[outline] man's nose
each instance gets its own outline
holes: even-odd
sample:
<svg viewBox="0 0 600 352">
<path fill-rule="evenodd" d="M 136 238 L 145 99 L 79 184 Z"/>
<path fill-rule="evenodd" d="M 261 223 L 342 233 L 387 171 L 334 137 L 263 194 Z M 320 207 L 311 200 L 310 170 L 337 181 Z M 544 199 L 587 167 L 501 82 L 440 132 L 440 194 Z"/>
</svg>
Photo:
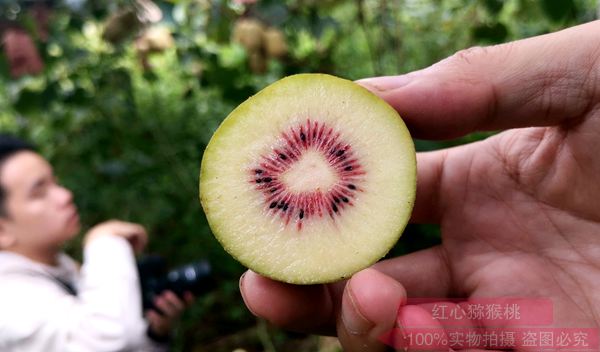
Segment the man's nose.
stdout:
<svg viewBox="0 0 600 352">
<path fill-rule="evenodd" d="M 66 205 L 71 204 L 73 199 L 73 195 L 71 191 L 68 189 L 62 186 L 58 185 L 58 189 L 60 202 L 61 205 Z"/>
</svg>

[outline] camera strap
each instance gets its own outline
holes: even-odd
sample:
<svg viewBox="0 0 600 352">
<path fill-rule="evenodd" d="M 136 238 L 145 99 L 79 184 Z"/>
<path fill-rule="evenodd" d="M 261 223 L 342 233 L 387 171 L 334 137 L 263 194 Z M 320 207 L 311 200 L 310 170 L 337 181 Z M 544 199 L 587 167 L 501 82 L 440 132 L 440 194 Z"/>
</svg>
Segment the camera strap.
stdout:
<svg viewBox="0 0 600 352">
<path fill-rule="evenodd" d="M 57 277 L 51 275 L 54 280 L 60 285 L 61 285 L 66 292 L 73 296 L 77 296 L 77 291 L 74 286 L 70 283 Z"/>
<path fill-rule="evenodd" d="M 41 272 L 31 270 L 27 270 L 26 273 L 31 276 L 45 277 L 50 279 L 61 287 L 68 294 L 73 296 L 77 296 L 77 291 L 74 285 L 66 280 L 60 278 L 52 274 L 45 271 L 43 273 Z"/>
</svg>

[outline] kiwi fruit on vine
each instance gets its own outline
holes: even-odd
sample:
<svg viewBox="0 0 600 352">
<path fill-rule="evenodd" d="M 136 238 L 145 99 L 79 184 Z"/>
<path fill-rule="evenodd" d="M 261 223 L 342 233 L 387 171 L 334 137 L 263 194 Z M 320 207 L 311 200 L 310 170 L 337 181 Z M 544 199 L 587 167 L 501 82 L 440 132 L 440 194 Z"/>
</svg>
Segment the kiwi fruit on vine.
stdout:
<svg viewBox="0 0 600 352">
<path fill-rule="evenodd" d="M 285 37 L 282 31 L 276 28 L 270 27 L 265 30 L 263 34 L 263 38 L 265 51 L 268 57 L 275 58 L 282 58 L 287 54 L 288 50 L 287 41 L 286 43 Z"/>
<path fill-rule="evenodd" d="M 235 22 L 232 34 L 232 40 L 238 43 L 244 47 L 248 53 L 256 52 L 262 50 L 264 26 L 259 20 L 251 18 L 241 18 Z"/>
<path fill-rule="evenodd" d="M 140 53 L 160 52 L 164 51 L 174 46 L 174 40 L 170 31 L 167 27 L 161 26 L 154 26 L 146 29 L 142 35 L 135 41 L 136 48 Z"/>
<path fill-rule="evenodd" d="M 104 30 L 102 34 L 102 39 L 113 44 L 117 44 L 121 42 L 138 31 L 141 26 L 141 23 L 134 9 L 123 9 L 111 15 L 106 22 Z"/>
<path fill-rule="evenodd" d="M 215 132 L 204 153 L 200 171 L 200 201 L 214 235 L 228 253 L 251 270 L 276 280 L 294 284 L 311 284 L 333 282 L 346 278 L 378 261 L 395 245 L 409 220 L 415 199 L 416 185 L 416 156 L 413 141 L 404 123 L 396 111 L 380 98 L 354 82 L 324 74 L 300 74 L 281 79 L 248 99 L 231 112 Z"/>
</svg>

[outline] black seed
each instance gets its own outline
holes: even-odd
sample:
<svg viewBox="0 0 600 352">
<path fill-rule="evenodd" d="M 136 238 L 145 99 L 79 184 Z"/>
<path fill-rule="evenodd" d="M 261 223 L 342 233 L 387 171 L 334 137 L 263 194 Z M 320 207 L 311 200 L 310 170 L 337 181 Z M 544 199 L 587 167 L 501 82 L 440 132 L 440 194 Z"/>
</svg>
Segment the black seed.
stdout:
<svg viewBox="0 0 600 352">
<path fill-rule="evenodd" d="M 306 137 L 304 133 L 301 133 L 300 136 L 301 140 L 304 141 L 306 140 Z"/>
<path fill-rule="evenodd" d="M 266 182 L 267 183 L 272 181 L 272 178 L 270 177 L 265 177 L 267 178 L 263 178 L 263 182 Z"/>
<path fill-rule="evenodd" d="M 286 211 L 288 208 L 288 204 L 285 204 L 283 208 L 283 211 Z"/>
<path fill-rule="evenodd" d="M 346 203 L 350 202 L 348 201 L 350 200 L 346 197 L 342 197 L 342 201 Z"/>
<path fill-rule="evenodd" d="M 304 210 L 301 209 L 300 211 L 299 218 L 302 219 L 303 219 L 304 215 Z"/>
<path fill-rule="evenodd" d="M 337 155 L 338 157 L 343 155 L 344 154 L 344 150 L 340 150 L 336 153 L 336 157 Z"/>
<path fill-rule="evenodd" d="M 261 183 L 262 181 L 262 179 L 256 179 L 256 183 Z"/>
<path fill-rule="evenodd" d="M 343 170 L 347 171 L 351 171 L 353 169 L 352 166 L 348 166 Z"/>
<path fill-rule="evenodd" d="M 330 204 L 332 205 L 332 208 L 334 212 L 338 212 L 338 209 L 336 205 L 335 204 L 335 203 Z"/>
<path fill-rule="evenodd" d="M 356 188 L 356 186 L 352 184 L 348 184 L 347 187 L 352 190 L 355 190 Z"/>
<path fill-rule="evenodd" d="M 276 202 L 272 202 L 269 206 L 269 208 L 276 208 L 274 207 L 278 204 Z"/>
<path fill-rule="evenodd" d="M 334 195 L 333 200 L 336 202 L 334 203 L 338 203 L 341 201 L 335 196 Z"/>
<path fill-rule="evenodd" d="M 263 170 L 257 169 L 255 171 L 256 174 L 260 174 L 263 173 Z"/>
<path fill-rule="evenodd" d="M 272 193 L 276 191 L 277 189 L 278 188 L 273 188 L 271 189 L 270 190 L 271 194 Z"/>
<path fill-rule="evenodd" d="M 285 204 L 283 201 L 276 207 L 279 209 L 283 208 Z"/>
<path fill-rule="evenodd" d="M 286 155 L 282 154 L 279 154 L 279 157 L 284 160 L 288 159 L 287 158 Z"/>
</svg>

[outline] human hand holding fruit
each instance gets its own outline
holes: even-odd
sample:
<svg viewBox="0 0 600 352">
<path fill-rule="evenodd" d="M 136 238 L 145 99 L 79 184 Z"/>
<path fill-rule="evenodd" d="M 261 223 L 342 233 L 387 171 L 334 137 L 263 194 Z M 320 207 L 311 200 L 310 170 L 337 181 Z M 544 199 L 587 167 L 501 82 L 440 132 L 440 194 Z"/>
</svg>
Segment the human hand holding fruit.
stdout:
<svg viewBox="0 0 600 352">
<path fill-rule="evenodd" d="M 413 134 L 421 138 L 452 138 L 479 130 L 508 130 L 483 141 L 446 150 L 417 154 L 417 195 L 412 221 L 418 223 L 439 223 L 442 231 L 442 244 L 433 248 L 381 262 L 354 275 L 350 280 L 326 285 L 296 286 L 271 280 L 249 271 L 239 281 L 246 306 L 254 313 L 281 327 L 292 330 L 337 335 L 346 351 L 381 351 L 386 347 L 376 339 L 394 326 L 399 306 L 399 322 L 402 327 L 427 323 L 436 324 L 431 315 L 418 307 L 405 305 L 407 297 L 545 297 L 553 299 L 555 326 L 596 327 L 600 326 L 600 236 L 600 185 L 597 181 L 600 174 L 600 157 L 596 149 L 600 136 L 600 59 L 600 22 L 596 21 L 552 34 L 497 46 L 463 51 L 427 69 L 402 76 L 374 78 L 360 82 L 397 109 Z"/>
</svg>

